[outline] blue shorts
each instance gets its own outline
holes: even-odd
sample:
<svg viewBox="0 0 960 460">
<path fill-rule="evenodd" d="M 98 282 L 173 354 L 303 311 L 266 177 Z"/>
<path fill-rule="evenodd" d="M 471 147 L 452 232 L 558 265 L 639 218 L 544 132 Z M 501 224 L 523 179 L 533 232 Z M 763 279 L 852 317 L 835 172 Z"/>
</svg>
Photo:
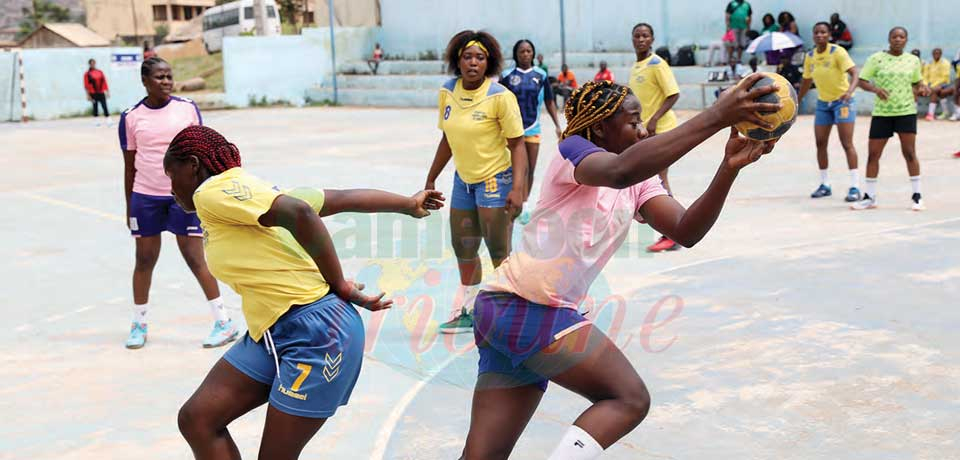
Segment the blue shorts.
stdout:
<svg viewBox="0 0 960 460">
<path fill-rule="evenodd" d="M 310 418 L 330 418 L 340 406 L 346 405 L 360 373 L 365 340 L 365 334 L 361 318 L 354 306 L 332 293 L 313 303 L 293 308 L 279 318 L 269 331 L 279 358 L 280 375 L 278 375 L 273 355 L 268 350 L 266 333 L 257 344 L 247 333 L 222 357 L 237 369 L 254 380 L 272 386 L 269 398 L 270 405 L 285 413 Z"/>
<path fill-rule="evenodd" d="M 539 119 L 534 125 L 526 129 L 524 133 L 524 137 L 530 137 L 537 136 L 542 134 L 542 127 Z"/>
<path fill-rule="evenodd" d="M 495 373 L 508 375 L 518 384 L 536 384 L 544 391 L 547 386 L 547 377 L 540 375 L 523 365 L 524 361 L 573 331 L 593 324 L 575 309 L 537 304 L 511 293 L 482 291 L 477 297 L 474 306 L 474 334 L 480 357 L 478 374 Z"/>
<path fill-rule="evenodd" d="M 196 213 L 187 213 L 177 204 L 173 196 L 159 196 L 147 195 L 133 192 L 130 199 L 130 219 L 129 226 L 133 237 L 144 237 L 155 236 L 166 230 L 176 235 L 185 236 L 202 236 L 203 232 L 200 221 Z"/>
<path fill-rule="evenodd" d="M 458 173 L 455 174 L 450 208 L 457 209 L 472 210 L 478 207 L 489 208 L 506 208 L 506 199 L 513 187 L 513 175 L 511 167 L 485 181 L 474 184 L 466 184 L 460 177 Z"/>
<path fill-rule="evenodd" d="M 849 102 L 845 102 L 838 100 L 831 102 L 827 102 L 819 100 L 817 102 L 815 114 L 815 126 L 827 126 L 845 123 L 854 123 L 856 119 L 856 106 L 855 101 L 852 97 Z"/>
</svg>

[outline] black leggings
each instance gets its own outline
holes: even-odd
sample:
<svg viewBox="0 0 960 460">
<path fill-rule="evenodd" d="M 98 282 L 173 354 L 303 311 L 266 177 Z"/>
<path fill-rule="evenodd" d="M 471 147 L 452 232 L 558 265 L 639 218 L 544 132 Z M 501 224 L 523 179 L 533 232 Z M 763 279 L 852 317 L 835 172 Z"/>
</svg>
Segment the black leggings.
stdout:
<svg viewBox="0 0 960 460">
<path fill-rule="evenodd" d="M 93 116 L 95 117 L 99 116 L 99 109 L 98 104 L 103 107 L 104 117 L 109 117 L 109 112 L 107 106 L 106 99 L 106 95 L 103 93 L 93 93 L 91 95 L 93 106 Z"/>
</svg>

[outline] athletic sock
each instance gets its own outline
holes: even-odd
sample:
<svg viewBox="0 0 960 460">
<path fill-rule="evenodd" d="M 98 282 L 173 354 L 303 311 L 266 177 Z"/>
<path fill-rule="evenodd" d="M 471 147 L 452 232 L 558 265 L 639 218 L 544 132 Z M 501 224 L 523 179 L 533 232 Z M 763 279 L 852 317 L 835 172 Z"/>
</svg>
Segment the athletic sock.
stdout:
<svg viewBox="0 0 960 460">
<path fill-rule="evenodd" d="M 872 198 L 876 199 L 877 197 L 876 191 L 878 182 L 878 178 L 873 178 L 867 177 L 865 180 L 865 194 Z"/>
<path fill-rule="evenodd" d="M 942 99 L 941 98 L 940 103 L 942 110 L 942 114 L 947 115 L 949 114 L 949 109 L 948 100 L 946 99 Z"/>
<path fill-rule="evenodd" d="M 146 324 L 146 317 L 148 310 L 148 303 L 140 305 L 134 303 L 133 310 L 133 322 L 142 324 Z"/>
<path fill-rule="evenodd" d="M 480 289 L 480 284 L 477 285 L 461 285 L 461 290 L 463 293 L 463 301 L 461 304 L 465 312 L 472 315 L 473 310 L 473 306 Z"/>
<path fill-rule="evenodd" d="M 859 188 L 860 185 L 859 174 L 857 169 L 850 169 L 849 171 L 851 187 Z"/>
<path fill-rule="evenodd" d="M 567 431 L 560 443 L 547 460 L 591 460 L 598 459 L 603 452 L 603 448 L 586 432 L 576 425 L 572 425 Z"/>
<path fill-rule="evenodd" d="M 825 185 L 829 185 L 828 176 L 828 169 L 819 169 L 821 184 Z"/>
<path fill-rule="evenodd" d="M 919 175 L 917 176 L 912 176 L 910 177 L 910 181 L 913 193 L 917 193 L 917 194 L 921 193 L 921 186 L 920 177 Z"/>
<path fill-rule="evenodd" d="M 928 111 L 928 115 L 932 116 L 935 115 L 936 105 L 936 103 L 932 102 L 929 103 Z"/>
<path fill-rule="evenodd" d="M 229 315 L 226 310 L 221 296 L 210 300 L 209 299 L 208 303 L 212 315 L 215 321 L 219 321 L 226 322 L 230 320 Z"/>
</svg>

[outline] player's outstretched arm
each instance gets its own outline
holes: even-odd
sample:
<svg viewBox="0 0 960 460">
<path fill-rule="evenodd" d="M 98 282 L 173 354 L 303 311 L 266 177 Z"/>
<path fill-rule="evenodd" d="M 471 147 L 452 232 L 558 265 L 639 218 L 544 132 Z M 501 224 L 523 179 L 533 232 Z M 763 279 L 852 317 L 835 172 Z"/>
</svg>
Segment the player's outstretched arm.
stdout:
<svg viewBox="0 0 960 460">
<path fill-rule="evenodd" d="M 759 111 L 777 111 L 782 107 L 778 104 L 756 102 L 758 98 L 777 91 L 776 85 L 748 89 L 765 76 L 759 73 L 746 77 L 743 83 L 722 93 L 715 104 L 672 131 L 641 140 L 619 154 L 599 152 L 583 159 L 575 169 L 575 177 L 578 182 L 585 185 L 624 188 L 641 182 L 657 174 L 677 161 L 695 147 L 722 129 L 746 120 L 769 129 L 771 125 L 760 118 Z"/>
<path fill-rule="evenodd" d="M 327 189 L 324 192 L 324 202 L 319 214 L 322 217 L 344 212 L 375 213 L 401 213 L 417 218 L 421 218 L 430 215 L 430 211 L 442 208 L 445 199 L 440 191 L 432 190 L 423 190 L 411 196 L 404 196 L 385 191 L 370 189 L 336 190 Z"/>
<path fill-rule="evenodd" d="M 758 160 L 762 155 L 771 152 L 774 146 L 774 141 L 762 142 L 750 140 L 740 136 L 735 129 L 731 127 L 731 133 L 725 149 L 725 157 L 713 180 L 705 192 L 687 210 L 671 196 L 663 195 L 650 199 L 640 208 L 640 214 L 649 225 L 659 232 L 686 247 L 692 247 L 702 239 L 715 223 L 719 216 L 732 186 L 740 169 Z"/>
<path fill-rule="evenodd" d="M 392 300 L 384 300 L 382 291 L 378 296 L 367 295 L 360 291 L 364 287 L 345 279 L 333 242 L 320 217 L 307 202 L 285 195 L 280 195 L 273 203 L 270 209 L 258 219 L 260 224 L 267 227 L 282 227 L 289 231 L 314 261 L 333 292 L 345 300 L 373 311 L 389 308 L 392 304 Z"/>
</svg>

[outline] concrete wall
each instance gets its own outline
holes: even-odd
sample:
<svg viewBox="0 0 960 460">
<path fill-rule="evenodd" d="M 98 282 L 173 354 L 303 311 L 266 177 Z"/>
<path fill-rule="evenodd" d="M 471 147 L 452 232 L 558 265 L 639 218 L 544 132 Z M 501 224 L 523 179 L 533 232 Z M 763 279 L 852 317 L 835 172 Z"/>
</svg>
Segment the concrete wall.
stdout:
<svg viewBox="0 0 960 460">
<path fill-rule="evenodd" d="M 509 48 L 517 39 L 525 37 L 533 40 L 540 51 L 551 53 L 560 51 L 559 0 L 543 0 L 535 2 L 519 2 L 515 0 L 488 0 L 483 3 L 440 0 L 381 0 L 383 30 L 382 43 L 388 55 L 416 56 L 425 51 L 442 52 L 451 36 L 462 29 L 485 29 L 495 34 L 508 54 Z M 706 44 L 720 38 L 724 31 L 724 8 L 728 0 L 565 0 L 566 43 L 568 51 L 631 51 L 630 32 L 636 22 L 648 22 L 655 28 L 658 44 L 668 43 L 672 47 L 693 43 Z M 895 25 L 903 25 L 911 31 L 911 46 L 925 51 L 939 45 L 950 51 L 960 47 L 960 34 L 956 33 L 955 16 L 945 12 L 956 11 L 956 0 L 841 0 L 811 2 L 807 0 L 755 0 L 750 2 L 754 10 L 753 27 L 758 28 L 763 13 L 770 12 L 775 16 L 784 9 L 795 14 L 802 37 L 810 43 L 812 25 L 819 20 L 826 20 L 832 12 L 839 12 L 853 32 L 859 55 L 885 48 L 888 29 Z"/>
<path fill-rule="evenodd" d="M 85 114 L 91 109 L 91 105 L 86 99 L 83 83 L 83 74 L 88 67 L 87 61 L 91 58 L 96 59 L 99 68 L 105 73 L 110 89 L 111 98 L 107 102 L 112 114 L 117 114 L 139 101 L 145 95 L 139 75 L 139 60 L 135 65 L 119 67 L 111 65 L 111 55 L 115 53 L 124 54 L 139 54 L 141 49 L 132 47 L 110 48 L 71 48 L 23 50 L 24 73 L 27 83 L 27 116 L 37 119 L 48 119 Z M 20 120 L 19 80 L 16 65 L 16 54 L 12 52 L 0 52 L 0 120 Z"/>
<path fill-rule="evenodd" d="M 288 102 L 298 106 L 306 103 L 308 89 L 319 86 L 330 86 L 332 81 L 329 28 L 307 28 L 298 36 L 242 37 L 229 37 L 224 40 L 223 54 L 226 104 L 237 107 L 245 107 L 254 102 Z M 337 65 L 364 59 L 371 54 L 379 29 L 375 28 L 335 28 Z"/>
<path fill-rule="evenodd" d="M 223 52 L 224 80 L 227 104 L 237 107 L 246 107 L 253 101 L 265 100 L 271 102 L 285 101 L 299 106 L 305 102 L 306 89 L 322 83 L 331 74 L 331 65 L 328 52 L 329 40 L 313 35 L 294 36 L 240 37 L 225 37 Z"/>
</svg>

